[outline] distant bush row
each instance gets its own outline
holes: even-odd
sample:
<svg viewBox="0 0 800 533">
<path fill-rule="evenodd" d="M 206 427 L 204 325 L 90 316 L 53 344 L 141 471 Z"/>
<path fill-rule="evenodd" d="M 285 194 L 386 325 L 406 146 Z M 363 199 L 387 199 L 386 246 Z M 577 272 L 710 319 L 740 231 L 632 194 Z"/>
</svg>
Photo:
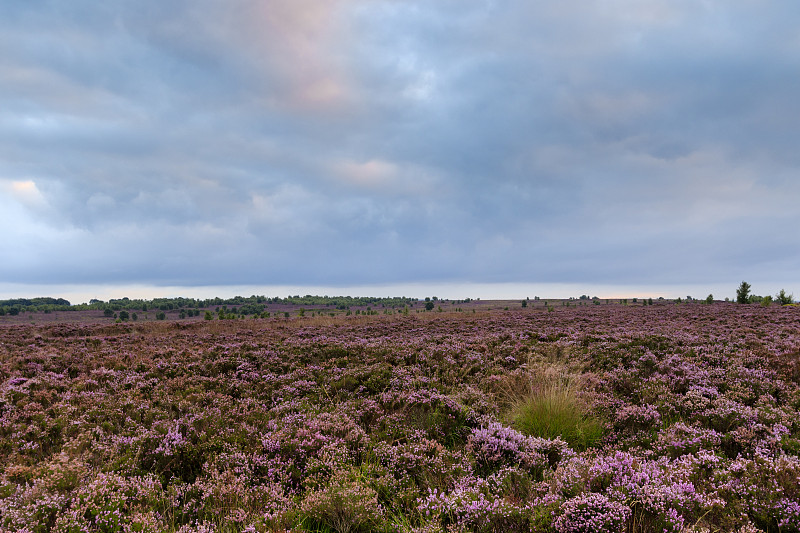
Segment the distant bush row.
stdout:
<svg viewBox="0 0 800 533">
<path fill-rule="evenodd" d="M 45 312 L 79 310 L 104 310 L 109 309 L 113 312 L 124 310 L 146 311 L 150 309 L 164 311 L 179 309 L 193 309 L 226 306 L 234 306 L 245 309 L 246 314 L 262 312 L 267 304 L 280 304 L 334 307 L 340 309 L 362 306 L 399 306 L 410 305 L 418 300 L 402 297 L 395 297 L 307 296 L 270 297 L 253 295 L 249 297 L 236 296 L 232 298 L 199 299 L 178 297 L 174 298 L 157 298 L 152 300 L 123 298 L 105 301 L 93 299 L 87 304 L 72 305 L 69 301 L 61 298 L 40 298 L 0 300 L 0 314 L 10 314 L 15 315 L 22 311 L 31 312 Z"/>
</svg>

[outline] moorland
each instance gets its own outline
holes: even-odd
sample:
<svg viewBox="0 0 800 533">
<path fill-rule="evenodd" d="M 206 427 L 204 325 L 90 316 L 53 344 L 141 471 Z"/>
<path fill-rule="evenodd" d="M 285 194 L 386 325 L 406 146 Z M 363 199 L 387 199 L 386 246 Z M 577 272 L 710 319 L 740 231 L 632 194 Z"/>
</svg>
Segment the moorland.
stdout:
<svg viewBox="0 0 800 533">
<path fill-rule="evenodd" d="M 690 531 L 799 532 L 800 518 L 800 307 L 660 301 L 461 302 L 403 301 L 313 305 L 309 302 L 270 302 L 249 314 L 238 311 L 244 304 L 203 305 L 143 311 L 122 318 L 123 305 L 109 315 L 101 305 L 71 312 L 58 308 L 0 316 L 0 530 L 36 532 L 205 531 L 610 532 Z"/>
</svg>

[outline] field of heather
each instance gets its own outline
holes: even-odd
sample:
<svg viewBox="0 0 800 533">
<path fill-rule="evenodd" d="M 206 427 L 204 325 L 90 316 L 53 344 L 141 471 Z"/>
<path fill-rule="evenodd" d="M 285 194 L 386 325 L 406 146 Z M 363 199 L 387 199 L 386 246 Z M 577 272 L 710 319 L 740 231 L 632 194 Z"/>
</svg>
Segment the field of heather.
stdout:
<svg viewBox="0 0 800 533">
<path fill-rule="evenodd" d="M 0 530 L 36 532 L 141 531 L 507 532 L 800 531 L 800 307 L 658 303 L 650 306 L 600 305 L 463 312 L 266 319 L 121 323 L 8 323 L 0 325 Z"/>
</svg>

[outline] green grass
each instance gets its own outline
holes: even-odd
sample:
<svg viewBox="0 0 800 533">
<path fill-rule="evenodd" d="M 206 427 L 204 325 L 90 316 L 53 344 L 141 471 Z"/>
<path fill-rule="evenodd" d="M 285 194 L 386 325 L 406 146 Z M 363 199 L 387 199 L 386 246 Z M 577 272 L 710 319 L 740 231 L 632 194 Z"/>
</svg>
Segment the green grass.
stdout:
<svg viewBox="0 0 800 533">
<path fill-rule="evenodd" d="M 602 420 L 588 412 L 587 408 L 578 400 L 575 388 L 570 380 L 553 380 L 539 387 L 533 387 L 514 401 L 507 418 L 513 427 L 527 435 L 552 439 L 559 436 L 575 449 L 582 450 L 597 445 L 604 435 L 605 429 Z"/>
</svg>

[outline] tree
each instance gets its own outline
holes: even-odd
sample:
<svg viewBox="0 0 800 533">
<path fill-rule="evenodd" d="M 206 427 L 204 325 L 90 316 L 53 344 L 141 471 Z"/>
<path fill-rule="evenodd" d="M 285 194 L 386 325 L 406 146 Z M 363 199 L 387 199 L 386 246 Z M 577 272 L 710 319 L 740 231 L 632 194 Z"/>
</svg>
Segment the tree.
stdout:
<svg viewBox="0 0 800 533">
<path fill-rule="evenodd" d="M 710 304 L 709 305 L 714 303 L 714 299 L 713 294 L 709 294 L 706 299 L 705 302 L 706 304 Z"/>
<path fill-rule="evenodd" d="M 427 301 L 425 305 L 425 309 L 429 311 L 433 309 L 434 307 L 434 303 L 430 301 Z"/>
<path fill-rule="evenodd" d="M 114 314 L 113 310 L 111 308 L 108 308 L 104 309 L 104 316 L 107 317 L 112 317 Z"/>
<path fill-rule="evenodd" d="M 737 291 L 737 300 L 736 298 L 737 303 L 744 304 L 749 303 L 749 296 L 751 285 L 745 281 L 742 281 Z"/>
<path fill-rule="evenodd" d="M 156 319 L 159 320 L 165 320 L 166 316 L 166 315 L 163 311 L 156 313 Z"/>
<path fill-rule="evenodd" d="M 781 305 L 787 305 L 793 303 L 793 294 L 789 294 L 787 295 L 784 289 L 781 289 L 775 298 L 775 301 Z"/>
<path fill-rule="evenodd" d="M 129 319 L 129 314 L 127 311 L 123 310 L 119 312 L 119 318 L 124 321 Z"/>
<path fill-rule="evenodd" d="M 207 310 L 205 312 L 204 319 L 207 320 L 213 320 L 213 316 L 211 312 Z"/>
<path fill-rule="evenodd" d="M 524 300 L 522 302 L 522 307 L 525 308 L 527 307 L 527 302 L 528 301 Z"/>
</svg>

